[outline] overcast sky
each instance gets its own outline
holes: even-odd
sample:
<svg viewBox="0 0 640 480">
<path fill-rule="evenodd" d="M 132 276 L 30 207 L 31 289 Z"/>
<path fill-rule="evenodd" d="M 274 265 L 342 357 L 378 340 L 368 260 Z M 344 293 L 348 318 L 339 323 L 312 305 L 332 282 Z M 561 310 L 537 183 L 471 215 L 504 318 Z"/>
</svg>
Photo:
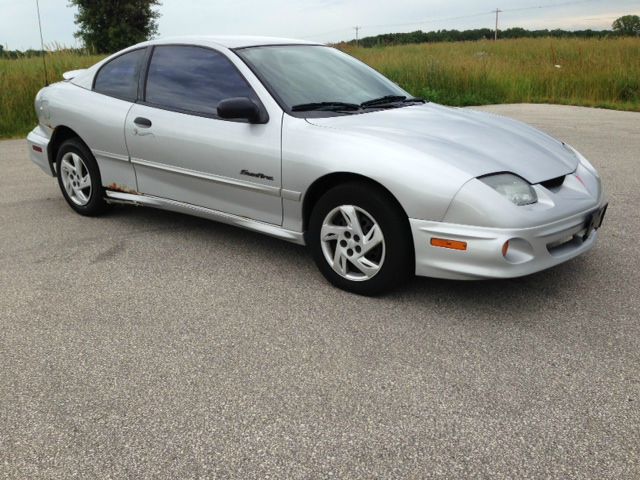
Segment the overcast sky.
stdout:
<svg viewBox="0 0 640 480">
<path fill-rule="evenodd" d="M 353 26 L 362 25 L 361 36 L 390 32 L 445 29 L 492 28 L 496 17 L 488 12 L 497 8 L 502 9 L 500 29 L 509 27 L 581 29 L 586 28 L 600 29 L 609 28 L 614 19 L 625 14 L 640 14 L 640 0 L 435 0 L 163 0 L 159 25 L 160 36 L 196 34 L 247 34 L 302 38 L 318 41 L 330 42 L 355 38 Z M 39 48 L 35 0 L 0 0 L 0 43 L 11 49 Z M 80 46 L 73 36 L 75 8 L 68 7 L 68 0 L 40 0 L 45 43 L 49 45 Z"/>
</svg>

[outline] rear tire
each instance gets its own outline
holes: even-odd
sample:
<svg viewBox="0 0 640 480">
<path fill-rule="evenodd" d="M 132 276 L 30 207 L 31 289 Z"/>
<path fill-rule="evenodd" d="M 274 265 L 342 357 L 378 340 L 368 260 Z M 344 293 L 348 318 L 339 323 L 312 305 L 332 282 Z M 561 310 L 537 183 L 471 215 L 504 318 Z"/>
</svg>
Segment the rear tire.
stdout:
<svg viewBox="0 0 640 480">
<path fill-rule="evenodd" d="M 312 210 L 307 235 L 307 241 L 317 266 L 328 281 L 337 287 L 360 295 L 373 296 L 387 292 L 404 283 L 415 268 L 412 238 L 406 215 L 389 194 L 381 189 L 358 181 L 333 187 L 320 198 Z"/>
<path fill-rule="evenodd" d="M 71 208 L 79 214 L 87 216 L 96 216 L 106 212 L 108 205 L 104 198 L 105 193 L 103 188 L 99 169 L 96 160 L 84 143 L 77 138 L 72 138 L 64 142 L 59 148 L 56 159 L 58 183 L 65 199 Z"/>
</svg>

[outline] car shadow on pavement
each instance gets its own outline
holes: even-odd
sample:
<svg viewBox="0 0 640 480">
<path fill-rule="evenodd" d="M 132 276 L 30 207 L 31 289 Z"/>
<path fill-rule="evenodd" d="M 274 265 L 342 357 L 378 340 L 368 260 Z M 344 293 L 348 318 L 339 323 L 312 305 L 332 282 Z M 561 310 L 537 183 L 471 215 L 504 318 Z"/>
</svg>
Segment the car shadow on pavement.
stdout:
<svg viewBox="0 0 640 480">
<path fill-rule="evenodd" d="M 577 258 L 553 268 L 524 277 L 509 279 L 466 281 L 446 280 L 422 277 L 416 277 L 405 286 L 390 294 L 389 298 L 393 298 L 400 302 L 418 302 L 426 304 L 444 304 L 469 313 L 482 314 L 485 318 L 489 316 L 494 320 L 512 321 L 521 314 L 525 314 L 529 322 L 533 322 L 543 314 L 552 314 L 556 310 L 581 301 L 594 293 L 575 279 L 589 278 L 589 261 L 584 258 Z"/>
<path fill-rule="evenodd" d="M 147 207 L 140 207 L 125 205 L 114 205 L 102 218 L 135 228 L 146 227 L 143 231 L 173 231 L 178 230 L 192 233 L 191 237 L 185 237 L 185 241 L 193 241 L 193 236 L 198 232 L 207 235 L 217 235 L 221 239 L 231 242 L 235 247 L 240 248 L 244 246 L 248 249 L 255 250 L 257 244 L 262 245 L 265 249 L 282 251 L 287 250 L 294 252 L 305 252 L 304 247 L 260 233 L 208 219 L 195 216 Z M 284 257 L 277 260 L 287 260 Z"/>
<path fill-rule="evenodd" d="M 360 302 L 381 302 L 402 305 L 422 306 L 429 307 L 447 305 L 470 313 L 477 312 L 506 320 L 521 313 L 531 314 L 552 308 L 555 302 L 578 301 L 582 295 L 590 295 L 588 290 L 580 289 L 576 279 L 585 278 L 591 274 L 588 258 L 579 257 L 551 269 L 521 278 L 498 280 L 462 281 L 415 277 L 388 294 L 376 298 L 358 297 Z M 291 280 L 296 283 L 308 283 L 310 293 L 320 289 L 328 289 L 325 294 L 352 295 L 337 289 L 324 280 L 317 270 L 309 253 L 304 247 L 254 232 L 202 218 L 161 210 L 124 206 L 117 206 L 106 216 L 113 221 L 138 227 L 143 223 L 152 231 L 172 231 L 179 230 L 185 232 L 185 242 L 196 242 L 205 241 L 213 235 L 227 245 L 232 244 L 235 249 L 250 251 L 255 254 L 257 249 L 263 250 L 258 255 L 278 263 L 285 276 L 288 272 L 293 277 L 308 276 L 307 281 Z"/>
</svg>

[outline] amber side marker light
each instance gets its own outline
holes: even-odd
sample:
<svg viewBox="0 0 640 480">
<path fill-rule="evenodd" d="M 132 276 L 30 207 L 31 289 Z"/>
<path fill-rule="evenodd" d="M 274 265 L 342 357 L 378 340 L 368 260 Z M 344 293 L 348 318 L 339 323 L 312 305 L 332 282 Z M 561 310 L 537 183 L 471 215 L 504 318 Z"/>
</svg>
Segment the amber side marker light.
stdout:
<svg viewBox="0 0 640 480">
<path fill-rule="evenodd" d="M 506 241 L 503 246 L 502 249 L 502 253 L 503 257 L 506 257 L 508 252 L 510 242 L 508 241 Z"/>
<path fill-rule="evenodd" d="M 432 246 L 437 247 L 450 249 L 462 251 L 467 251 L 467 243 L 459 241 L 438 238 L 432 237 L 430 243 Z"/>
</svg>

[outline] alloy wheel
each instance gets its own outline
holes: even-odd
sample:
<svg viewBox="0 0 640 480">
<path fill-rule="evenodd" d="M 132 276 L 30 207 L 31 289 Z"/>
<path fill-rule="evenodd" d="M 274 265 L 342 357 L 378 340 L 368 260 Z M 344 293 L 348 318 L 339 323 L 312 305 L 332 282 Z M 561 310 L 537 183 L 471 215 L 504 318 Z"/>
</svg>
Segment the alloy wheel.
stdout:
<svg viewBox="0 0 640 480">
<path fill-rule="evenodd" d="M 88 204 L 91 197 L 92 185 L 90 174 L 82 158 L 77 153 L 69 152 L 62 157 L 60 168 L 60 173 L 63 185 L 68 196 L 74 204 L 84 206 Z"/>
<path fill-rule="evenodd" d="M 381 227 L 371 215 L 361 208 L 353 205 L 342 205 L 331 210 L 326 216 L 322 224 L 320 235 L 322 251 L 326 260 L 335 272 L 344 278 L 353 281 L 365 281 L 374 277 L 382 268 L 385 257 L 385 241 Z"/>
</svg>

